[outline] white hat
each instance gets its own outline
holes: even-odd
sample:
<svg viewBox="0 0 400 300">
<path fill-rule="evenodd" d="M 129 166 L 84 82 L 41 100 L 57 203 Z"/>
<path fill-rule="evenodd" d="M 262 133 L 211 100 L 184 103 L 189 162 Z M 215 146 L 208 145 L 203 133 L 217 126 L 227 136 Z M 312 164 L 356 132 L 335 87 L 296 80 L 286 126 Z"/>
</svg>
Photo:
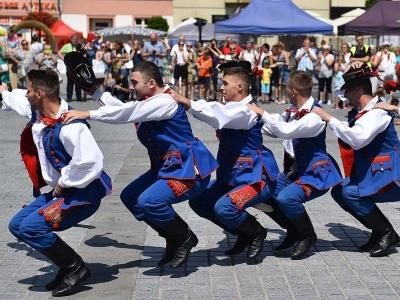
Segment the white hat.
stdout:
<svg viewBox="0 0 400 300">
<path fill-rule="evenodd" d="M 225 55 L 221 54 L 220 56 L 219 54 L 219 59 L 225 59 Z"/>
<path fill-rule="evenodd" d="M 390 46 L 390 45 L 389 41 L 385 40 L 387 41 L 382 41 L 384 42 L 380 45 L 384 46 L 386 45 Z"/>
<path fill-rule="evenodd" d="M 226 61 L 232 61 L 232 59 L 231 55 L 226 55 L 225 58 Z"/>
</svg>

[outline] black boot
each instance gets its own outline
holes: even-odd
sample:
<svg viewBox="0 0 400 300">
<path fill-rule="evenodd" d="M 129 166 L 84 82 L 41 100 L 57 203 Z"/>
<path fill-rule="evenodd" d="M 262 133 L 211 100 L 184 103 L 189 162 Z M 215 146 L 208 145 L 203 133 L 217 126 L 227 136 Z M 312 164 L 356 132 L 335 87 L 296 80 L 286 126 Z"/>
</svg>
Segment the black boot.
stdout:
<svg viewBox="0 0 400 300">
<path fill-rule="evenodd" d="M 380 237 L 381 236 L 377 233 L 373 231 L 372 231 L 371 235 L 368 241 L 364 244 L 359 247 L 360 250 L 364 251 L 368 251 L 372 250 L 372 249 L 377 243 Z"/>
<path fill-rule="evenodd" d="M 237 235 L 237 239 L 233 247 L 233 248 L 230 249 L 224 252 L 225 255 L 237 255 L 243 252 L 247 246 L 249 246 L 251 239 L 246 235 L 241 232 L 237 229 L 228 228 L 218 219 L 214 219 L 210 221 L 212 222 L 226 231 L 233 235 Z"/>
<path fill-rule="evenodd" d="M 172 237 L 176 245 L 173 258 L 172 259 L 170 265 L 171 268 L 177 268 L 185 264 L 188 259 L 191 249 L 197 245 L 198 241 L 197 237 L 191 230 L 186 222 L 176 213 L 174 219 L 168 224 L 161 228 L 166 231 L 168 235 Z"/>
<path fill-rule="evenodd" d="M 387 250 L 392 246 L 398 243 L 400 239 L 398 235 L 389 221 L 376 205 L 375 206 L 368 215 L 362 216 L 358 216 L 372 228 L 372 232 L 376 234 L 378 238 L 376 243 L 370 251 L 370 257 L 376 257 L 385 255 Z"/>
<path fill-rule="evenodd" d="M 250 259 L 257 257 L 263 250 L 263 244 L 265 239 L 267 235 L 267 231 L 256 219 L 253 215 L 249 214 L 248 213 L 244 223 L 237 229 L 246 235 L 250 240 L 248 249 L 246 257 Z"/>
<path fill-rule="evenodd" d="M 62 281 L 63 278 L 65 274 L 64 270 L 60 268 L 54 279 L 50 282 L 45 285 L 45 289 L 51 291 L 49 290 L 54 290 Z"/>
<path fill-rule="evenodd" d="M 73 249 L 57 236 L 57 238 L 53 244 L 50 248 L 42 252 L 42 253 L 58 266 L 59 266 L 64 274 L 60 284 L 53 290 L 52 295 L 55 297 L 64 296 L 73 293 L 80 283 L 90 278 L 91 274 L 89 270 L 85 265 L 82 259 Z"/>
<path fill-rule="evenodd" d="M 291 259 L 295 260 L 297 259 L 301 259 L 303 255 L 307 254 L 311 246 L 317 242 L 317 237 L 314 230 L 312 223 L 306 211 L 302 215 L 296 219 L 292 220 L 292 222 L 298 233 L 299 241 L 291 254 Z"/>
<path fill-rule="evenodd" d="M 298 234 L 296 229 L 293 224 L 282 211 L 277 203 L 275 203 L 270 206 L 274 209 L 273 210 L 272 212 L 264 212 L 281 227 L 286 230 L 286 234 L 285 238 L 282 243 L 278 246 L 274 248 L 277 251 L 286 249 L 293 246 L 298 240 Z"/>
<path fill-rule="evenodd" d="M 164 257 L 158 262 L 158 266 L 162 266 L 171 261 L 174 255 L 175 247 L 176 245 L 174 239 L 160 226 L 154 224 L 149 220 L 145 218 L 143 221 L 158 233 L 161 237 L 165 238 L 166 242 L 166 246 L 165 253 Z"/>
</svg>

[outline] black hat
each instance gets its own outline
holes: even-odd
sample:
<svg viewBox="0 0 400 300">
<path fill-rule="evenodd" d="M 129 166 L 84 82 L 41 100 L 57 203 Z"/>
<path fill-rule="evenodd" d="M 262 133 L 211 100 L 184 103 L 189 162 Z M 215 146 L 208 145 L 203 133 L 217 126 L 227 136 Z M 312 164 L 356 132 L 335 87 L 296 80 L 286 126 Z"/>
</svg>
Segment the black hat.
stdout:
<svg viewBox="0 0 400 300">
<path fill-rule="evenodd" d="M 87 88 L 91 87 L 91 86 L 103 83 L 104 79 L 102 78 L 96 78 L 92 68 L 89 64 L 88 60 L 84 57 L 81 53 L 73 51 L 68 53 L 64 57 L 64 62 L 66 66 L 67 72 L 67 76 L 71 78 L 76 84 L 82 87 Z"/>
<path fill-rule="evenodd" d="M 370 77 L 374 77 L 376 76 L 371 70 L 367 64 L 363 63 L 361 67 L 356 68 L 352 67 L 342 75 L 345 83 L 341 86 L 340 90 L 345 90 L 345 89 L 357 86 L 363 81 L 370 78 Z"/>
<path fill-rule="evenodd" d="M 219 68 L 220 69 L 222 70 L 235 67 L 239 67 L 244 69 L 245 70 L 249 72 L 247 73 L 251 73 L 252 69 L 251 68 L 251 63 L 247 61 L 243 60 L 244 61 L 230 61 L 220 65 Z"/>
</svg>

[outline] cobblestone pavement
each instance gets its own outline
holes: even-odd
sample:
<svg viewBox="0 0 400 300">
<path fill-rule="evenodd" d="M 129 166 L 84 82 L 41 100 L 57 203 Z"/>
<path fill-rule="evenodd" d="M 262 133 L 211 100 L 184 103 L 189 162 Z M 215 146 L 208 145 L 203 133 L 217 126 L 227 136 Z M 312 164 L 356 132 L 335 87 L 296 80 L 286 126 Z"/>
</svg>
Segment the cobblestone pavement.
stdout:
<svg viewBox="0 0 400 300">
<path fill-rule="evenodd" d="M 193 250 L 186 266 L 173 270 L 168 267 L 157 267 L 157 262 L 162 255 L 164 242 L 154 231 L 141 222 L 137 222 L 120 202 L 119 195 L 123 187 L 150 167 L 146 152 L 137 139 L 133 125 L 109 125 L 91 121 L 93 133 L 105 156 L 105 170 L 112 177 L 114 184 L 113 195 L 104 199 L 100 210 L 88 220 L 62 233 L 61 237 L 74 248 L 84 258 L 92 272 L 92 277 L 73 295 L 65 298 L 78 299 L 147 299 L 230 299 L 255 299 L 400 299 L 400 253 L 394 248 L 387 257 L 372 258 L 358 250 L 357 246 L 365 242 L 369 235 L 368 231 L 354 219 L 338 207 L 329 194 L 306 204 L 319 240 L 304 260 L 292 261 L 289 257 L 289 253 L 275 254 L 272 249 L 284 238 L 284 231 L 263 213 L 254 209 L 249 209 L 268 230 L 264 253 L 255 260 L 247 260 L 244 254 L 233 257 L 224 256 L 223 252 L 235 242 L 235 238 L 209 222 L 195 215 L 186 202 L 174 206 L 177 212 L 187 221 L 199 239 L 199 244 Z M 23 204 L 31 201 L 31 185 L 18 152 L 19 135 L 26 121 L 15 113 L 0 111 L 0 208 L 1 212 L 0 225 L 0 299 L 50 299 L 52 294 L 44 290 L 44 285 L 54 277 L 55 267 L 43 256 L 17 240 L 8 232 L 7 223 Z M 216 154 L 217 144 L 212 128 L 190 117 L 194 133 Z M 400 202 L 379 205 L 399 233 L 400 228 Z M 283 157 L 281 140 L 266 138 L 265 145 L 271 149 L 281 164 Z M 336 139 L 328 130 L 327 143 L 329 152 L 340 162 Z M 95 109 L 98 105 L 92 101 L 84 103 L 71 102 L 76 109 Z M 272 104 L 262 106 L 270 112 L 281 112 L 285 106 Z M 346 110 L 334 110 L 333 114 L 341 120 L 345 120 Z"/>
</svg>

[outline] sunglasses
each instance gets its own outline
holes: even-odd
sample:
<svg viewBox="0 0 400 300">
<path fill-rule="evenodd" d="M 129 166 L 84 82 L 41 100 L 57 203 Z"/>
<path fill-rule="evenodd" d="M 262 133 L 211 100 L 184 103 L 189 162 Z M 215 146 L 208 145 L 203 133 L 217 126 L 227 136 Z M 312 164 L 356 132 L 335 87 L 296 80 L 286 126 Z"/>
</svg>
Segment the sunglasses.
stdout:
<svg viewBox="0 0 400 300">
<path fill-rule="evenodd" d="M 22 46 L 27 45 L 29 44 L 27 43 L 21 43 Z"/>
<path fill-rule="evenodd" d="M 230 50 L 236 50 L 236 48 L 230 48 Z"/>
<path fill-rule="evenodd" d="M 184 46 L 184 44 L 178 44 L 178 46 Z"/>
<path fill-rule="evenodd" d="M 357 42 L 365 40 L 363 38 L 361 39 L 356 39 Z"/>
</svg>

